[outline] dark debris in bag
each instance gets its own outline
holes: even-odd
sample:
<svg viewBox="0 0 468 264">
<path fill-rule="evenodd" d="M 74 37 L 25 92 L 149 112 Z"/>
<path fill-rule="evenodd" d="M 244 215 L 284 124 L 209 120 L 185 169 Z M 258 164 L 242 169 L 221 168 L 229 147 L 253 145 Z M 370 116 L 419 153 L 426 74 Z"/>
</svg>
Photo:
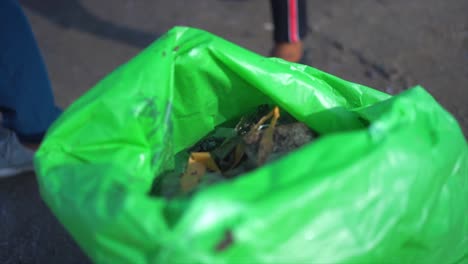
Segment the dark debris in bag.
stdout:
<svg viewBox="0 0 468 264">
<path fill-rule="evenodd" d="M 178 161 L 185 158 L 186 162 L 177 164 L 180 169 L 163 173 L 156 178 L 152 188 L 151 195 L 169 198 L 191 194 L 201 188 L 237 177 L 281 157 L 298 148 L 316 139 L 318 135 L 303 123 L 299 122 L 286 113 L 281 113 L 285 116 L 280 118 L 280 111 L 278 107 L 271 108 L 266 105 L 261 105 L 252 112 L 241 117 L 235 127 L 218 126 L 214 131 L 183 153 L 178 154 Z"/>
</svg>

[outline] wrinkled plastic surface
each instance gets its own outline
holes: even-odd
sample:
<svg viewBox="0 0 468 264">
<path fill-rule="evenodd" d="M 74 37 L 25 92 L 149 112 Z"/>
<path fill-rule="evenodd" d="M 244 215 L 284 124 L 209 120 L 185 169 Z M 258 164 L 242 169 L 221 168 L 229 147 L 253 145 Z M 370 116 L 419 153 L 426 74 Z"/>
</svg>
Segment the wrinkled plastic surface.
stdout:
<svg viewBox="0 0 468 264">
<path fill-rule="evenodd" d="M 456 121 L 420 86 L 393 97 L 364 86 L 348 82 L 313 68 L 262 57 L 203 31 L 179 27 L 170 31 L 133 59 L 110 74 L 71 106 L 51 128 L 36 157 L 36 165 L 42 197 L 85 252 L 97 263 L 435 263 L 457 263 L 466 261 L 468 245 L 467 195 L 468 167 L 467 143 Z M 155 175 L 174 167 L 174 154 L 189 147 L 221 123 L 237 117 L 261 103 L 274 103 L 322 134 L 320 139 L 275 162 L 236 179 L 201 190 L 191 199 L 166 200 L 148 195 Z M 233 243 L 221 253 L 214 250 L 228 229 L 233 233 Z"/>
</svg>

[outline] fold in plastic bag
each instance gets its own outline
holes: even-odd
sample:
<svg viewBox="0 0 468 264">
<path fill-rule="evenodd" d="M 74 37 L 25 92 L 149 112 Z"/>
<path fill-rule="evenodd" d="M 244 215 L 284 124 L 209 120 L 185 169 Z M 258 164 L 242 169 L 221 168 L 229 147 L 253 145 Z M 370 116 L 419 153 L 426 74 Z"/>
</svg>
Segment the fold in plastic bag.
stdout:
<svg viewBox="0 0 468 264">
<path fill-rule="evenodd" d="M 178 27 L 170 31 L 133 59 L 110 74 L 71 106 L 51 128 L 36 157 L 36 166 L 42 197 L 85 252 L 97 263 L 454 263 L 466 261 L 468 245 L 468 152 L 467 144 L 457 123 L 422 87 L 416 87 L 393 97 L 364 86 L 348 82 L 310 67 L 262 57 L 201 30 Z M 242 176 L 199 191 L 191 198 L 166 199 L 148 195 L 155 177 L 174 167 L 174 155 L 194 144 L 218 125 L 230 120 L 263 103 L 275 104 L 321 134 L 321 138 L 274 162 Z M 219 251 L 219 246 L 226 238 L 227 233 L 231 243 Z"/>
</svg>

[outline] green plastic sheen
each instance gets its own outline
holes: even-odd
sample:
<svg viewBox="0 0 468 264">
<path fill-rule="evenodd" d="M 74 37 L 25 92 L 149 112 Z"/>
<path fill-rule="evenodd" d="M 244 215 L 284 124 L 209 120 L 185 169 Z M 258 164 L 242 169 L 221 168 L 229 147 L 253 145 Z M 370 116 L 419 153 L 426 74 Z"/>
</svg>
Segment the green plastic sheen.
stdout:
<svg viewBox="0 0 468 264">
<path fill-rule="evenodd" d="M 421 87 L 415 87 L 395 96 L 344 80 L 311 67 L 263 57 L 204 31 L 185 27 L 175 27 L 130 61 L 111 73 L 69 107 L 50 129 L 35 158 L 35 163 L 42 197 L 60 221 L 90 258 L 97 263 L 393 263 L 461 263 L 468 260 L 468 147 L 458 122 Z M 239 117 L 263 103 L 277 105 L 321 134 L 319 139 L 276 161 L 232 180 L 202 189 L 192 196 L 169 200 L 148 195 L 155 177 L 175 167 L 175 154 L 191 146 L 222 123 Z M 232 233 L 232 243 L 220 251 L 215 249 L 226 237 L 227 232 Z"/>
</svg>

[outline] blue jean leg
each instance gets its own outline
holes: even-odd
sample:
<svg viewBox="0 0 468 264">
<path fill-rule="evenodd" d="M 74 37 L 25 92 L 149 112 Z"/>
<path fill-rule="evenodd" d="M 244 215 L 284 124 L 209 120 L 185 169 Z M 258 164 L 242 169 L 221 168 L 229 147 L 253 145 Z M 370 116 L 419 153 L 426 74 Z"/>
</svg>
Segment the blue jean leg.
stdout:
<svg viewBox="0 0 468 264">
<path fill-rule="evenodd" d="M 51 124 L 60 115 L 61 111 L 55 104 L 50 82 L 47 75 L 47 71 L 29 24 L 17 0 L 0 0 L 0 111 L 2 112 L 3 122 L 2 126 L 11 129 L 16 132 L 20 140 L 27 142 L 39 142 Z"/>
</svg>

